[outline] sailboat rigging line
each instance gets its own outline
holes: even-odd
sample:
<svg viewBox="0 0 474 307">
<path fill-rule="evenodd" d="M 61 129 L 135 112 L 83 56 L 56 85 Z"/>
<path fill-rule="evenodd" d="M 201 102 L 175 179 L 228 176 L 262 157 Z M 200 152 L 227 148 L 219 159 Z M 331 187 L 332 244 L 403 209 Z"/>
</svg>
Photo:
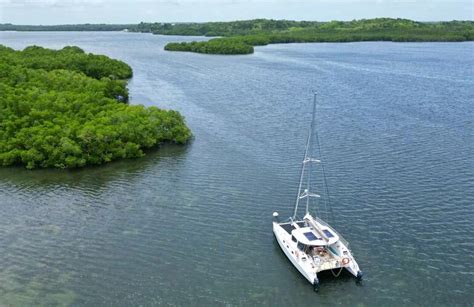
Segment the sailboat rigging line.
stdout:
<svg viewBox="0 0 474 307">
<path fill-rule="evenodd" d="M 323 182 L 326 195 L 326 197 L 324 197 L 324 204 L 326 212 L 327 213 L 329 213 L 329 218 L 333 221 L 331 222 L 335 222 L 335 220 L 332 208 L 330 201 L 330 195 L 325 172 L 324 164 L 322 163 L 321 162 L 321 167 L 323 178 Z M 316 145 L 317 145 L 320 159 L 323 160 L 319 137 L 318 133 L 317 132 L 315 133 Z M 328 209 L 329 206 L 329 211 Z"/>
<path fill-rule="evenodd" d="M 313 109 L 310 129 L 308 135 L 306 146 L 305 153 L 302 165 L 300 180 L 297 195 L 293 217 L 293 220 L 296 216 L 300 199 L 305 198 L 301 196 L 306 196 L 306 213 L 308 213 L 309 202 L 309 198 L 312 196 L 309 190 L 310 188 L 310 180 L 311 178 L 310 173 L 311 167 L 311 163 L 315 161 L 311 156 L 312 139 L 312 135 L 314 131 L 315 121 L 316 103 L 316 99 L 317 93 L 314 91 Z M 305 192 L 301 193 L 306 166 L 307 163 L 309 163 L 309 171 L 307 177 L 307 186 Z"/>
<path fill-rule="evenodd" d="M 304 173 L 305 163 L 302 163 L 301 172 L 300 178 L 299 185 L 297 193 L 296 200 L 293 217 L 293 221 L 296 217 L 298 207 L 301 194 L 300 196 L 301 187 L 302 187 Z M 306 159 L 308 148 L 306 148 L 304 156 Z M 308 141 L 306 142 L 309 142 L 309 134 L 308 137 Z"/>
<path fill-rule="evenodd" d="M 310 193 L 311 177 L 312 161 L 313 157 L 312 156 L 313 136 L 315 124 L 315 118 L 317 99 L 316 101 L 317 95 L 315 91 L 314 96 L 312 118 L 309 136 L 308 148 L 309 156 L 305 157 L 305 161 L 308 161 L 308 165 L 307 186 L 307 190 L 308 196 L 306 200 L 306 209 L 305 213 L 306 215 L 309 211 L 309 206 L 310 196 L 309 198 Z"/>
</svg>

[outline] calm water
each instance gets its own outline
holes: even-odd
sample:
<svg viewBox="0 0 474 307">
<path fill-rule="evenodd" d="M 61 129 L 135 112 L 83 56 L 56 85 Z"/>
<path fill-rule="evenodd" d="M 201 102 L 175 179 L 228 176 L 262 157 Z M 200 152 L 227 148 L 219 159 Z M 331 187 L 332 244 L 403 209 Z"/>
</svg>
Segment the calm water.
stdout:
<svg viewBox="0 0 474 307">
<path fill-rule="evenodd" d="M 125 33 L 9 33 L 0 33 L 0 43 L 19 49 L 32 44 L 55 48 L 74 44 L 90 52 L 101 53 L 127 61 L 134 69 L 135 76 L 130 82 L 132 102 L 181 110 L 196 136 L 189 146 L 167 146 L 139 160 L 120 161 L 106 166 L 72 171 L 43 170 L 29 171 L 17 168 L 0 169 L 0 305 L 150 306 L 155 305 L 361 305 L 468 305 L 474 303 L 474 254 L 474 164 L 473 159 L 474 43 L 372 43 L 275 45 L 258 48 L 253 56 L 218 56 L 163 52 L 163 44 L 184 38 Z M 334 216 L 331 222 L 349 241 L 366 278 L 361 287 L 349 276 L 323 276 L 321 291 L 318 295 L 290 264 L 275 242 L 271 229 L 272 211 L 288 216 L 292 209 L 309 118 L 312 87 L 320 91 L 319 127 Z"/>
</svg>

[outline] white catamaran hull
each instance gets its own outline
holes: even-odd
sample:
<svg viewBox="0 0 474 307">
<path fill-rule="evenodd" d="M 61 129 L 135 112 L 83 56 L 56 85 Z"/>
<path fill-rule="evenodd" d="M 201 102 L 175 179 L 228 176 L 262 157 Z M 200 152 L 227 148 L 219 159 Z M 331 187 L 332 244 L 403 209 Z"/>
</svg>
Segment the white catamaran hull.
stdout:
<svg viewBox="0 0 474 307">
<path fill-rule="evenodd" d="M 286 231 L 281 228 L 278 224 L 274 222 L 273 225 L 273 231 L 278 243 L 283 251 L 287 257 L 298 270 L 311 284 L 318 283 L 317 275 L 315 272 L 311 272 L 308 268 L 304 268 L 302 263 L 295 253 L 298 253 L 296 246 L 293 246 L 288 242 L 291 241 L 291 236 L 285 235 Z"/>
<path fill-rule="evenodd" d="M 308 214 L 303 221 L 295 222 L 289 222 L 283 223 L 273 222 L 273 231 L 279 245 L 289 260 L 308 281 L 315 286 L 319 285 L 318 273 L 322 271 L 331 270 L 335 276 L 339 275 L 342 269 L 345 269 L 359 280 L 363 276 L 356 261 L 348 247 L 336 232 L 326 224 L 320 220 L 318 221 L 314 219 Z M 319 242 L 323 245 L 317 247 L 325 250 L 319 254 L 309 252 L 308 246 L 302 250 L 298 246 L 298 242 L 295 237 L 298 232 L 313 233 L 317 239 L 313 242 Z M 323 236 L 324 231 L 329 234 L 329 238 Z"/>
</svg>

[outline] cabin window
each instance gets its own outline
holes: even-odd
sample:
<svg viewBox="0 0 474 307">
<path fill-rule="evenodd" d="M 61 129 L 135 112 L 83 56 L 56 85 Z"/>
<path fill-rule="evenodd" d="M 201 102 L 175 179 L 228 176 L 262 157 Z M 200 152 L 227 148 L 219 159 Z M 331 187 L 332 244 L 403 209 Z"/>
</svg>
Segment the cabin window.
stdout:
<svg viewBox="0 0 474 307">
<path fill-rule="evenodd" d="M 297 246 L 300 251 L 304 251 L 304 249 L 305 245 L 299 242 L 298 242 Z"/>
<path fill-rule="evenodd" d="M 297 242 L 296 238 L 293 236 L 292 235 L 292 240 L 293 242 Z"/>
</svg>

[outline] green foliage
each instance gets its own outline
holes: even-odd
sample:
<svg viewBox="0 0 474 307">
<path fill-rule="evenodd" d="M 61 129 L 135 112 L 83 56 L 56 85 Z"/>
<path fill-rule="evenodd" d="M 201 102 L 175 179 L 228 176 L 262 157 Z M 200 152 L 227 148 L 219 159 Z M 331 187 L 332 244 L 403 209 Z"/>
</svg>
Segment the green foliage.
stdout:
<svg viewBox="0 0 474 307">
<path fill-rule="evenodd" d="M 248 20 L 227 22 L 188 23 L 178 23 L 174 24 L 166 23 L 141 23 L 135 27 L 130 28 L 131 31 L 142 32 L 150 32 L 155 34 L 170 35 L 204 36 L 230 36 L 254 34 L 259 34 L 263 32 L 270 32 L 287 30 L 292 27 L 307 27 L 321 24 L 318 22 L 297 21 L 281 20 L 256 19 L 252 20 Z"/>
<path fill-rule="evenodd" d="M 195 42 L 195 41 L 188 43 L 185 42 L 181 43 L 170 43 L 165 46 L 165 50 L 172 51 L 189 51 L 198 53 L 219 54 L 246 54 L 253 53 L 253 47 L 245 42 L 236 39 L 230 38 L 224 38 L 222 39 L 212 39 L 206 42 Z"/>
<path fill-rule="evenodd" d="M 150 148 L 164 142 L 184 143 L 192 136 L 183 119 L 179 112 L 162 110 L 154 107 L 146 108 L 140 105 L 128 105 L 119 101 L 125 101 L 128 94 L 125 81 L 113 79 L 105 76 L 131 76 L 131 69 L 125 63 L 102 56 L 85 55 L 79 47 L 67 47 L 59 51 L 55 51 L 37 47 L 29 47 L 22 51 L 17 51 L 0 45 L 0 165 L 24 165 L 28 168 L 47 167 L 69 168 L 108 162 L 116 159 L 139 157 L 143 155 L 143 149 Z M 89 61 L 100 66 L 91 69 Z"/>
<path fill-rule="evenodd" d="M 165 50 L 221 54 L 235 54 L 252 53 L 253 49 L 244 46 L 258 46 L 277 43 L 332 42 L 377 41 L 412 42 L 443 41 L 474 41 L 474 21 L 460 21 L 429 23 L 425 23 L 404 19 L 377 18 L 349 21 L 350 22 L 334 21 L 322 23 L 318 22 L 275 20 L 269 20 L 261 19 L 245 21 L 208 23 L 164 24 L 142 24 L 133 31 L 142 29 L 156 34 L 175 35 L 186 35 L 225 36 L 204 42 L 180 43 L 171 43 L 165 46 Z M 229 49 L 229 44 L 236 47 Z"/>
<path fill-rule="evenodd" d="M 44 69 L 49 71 L 57 69 L 65 69 L 83 73 L 88 76 L 97 79 L 107 77 L 113 79 L 124 79 L 132 77 L 132 70 L 130 66 L 123 62 L 106 57 L 102 55 L 86 54 L 81 48 L 68 46 L 60 50 L 53 50 L 44 48 L 37 46 L 30 46 L 19 52 L 7 51 L 10 48 L 2 47 L 8 49 L 2 53 L 2 60 L 11 65 L 20 66 L 36 69 Z M 14 56 L 6 56 L 9 54 Z"/>
</svg>

